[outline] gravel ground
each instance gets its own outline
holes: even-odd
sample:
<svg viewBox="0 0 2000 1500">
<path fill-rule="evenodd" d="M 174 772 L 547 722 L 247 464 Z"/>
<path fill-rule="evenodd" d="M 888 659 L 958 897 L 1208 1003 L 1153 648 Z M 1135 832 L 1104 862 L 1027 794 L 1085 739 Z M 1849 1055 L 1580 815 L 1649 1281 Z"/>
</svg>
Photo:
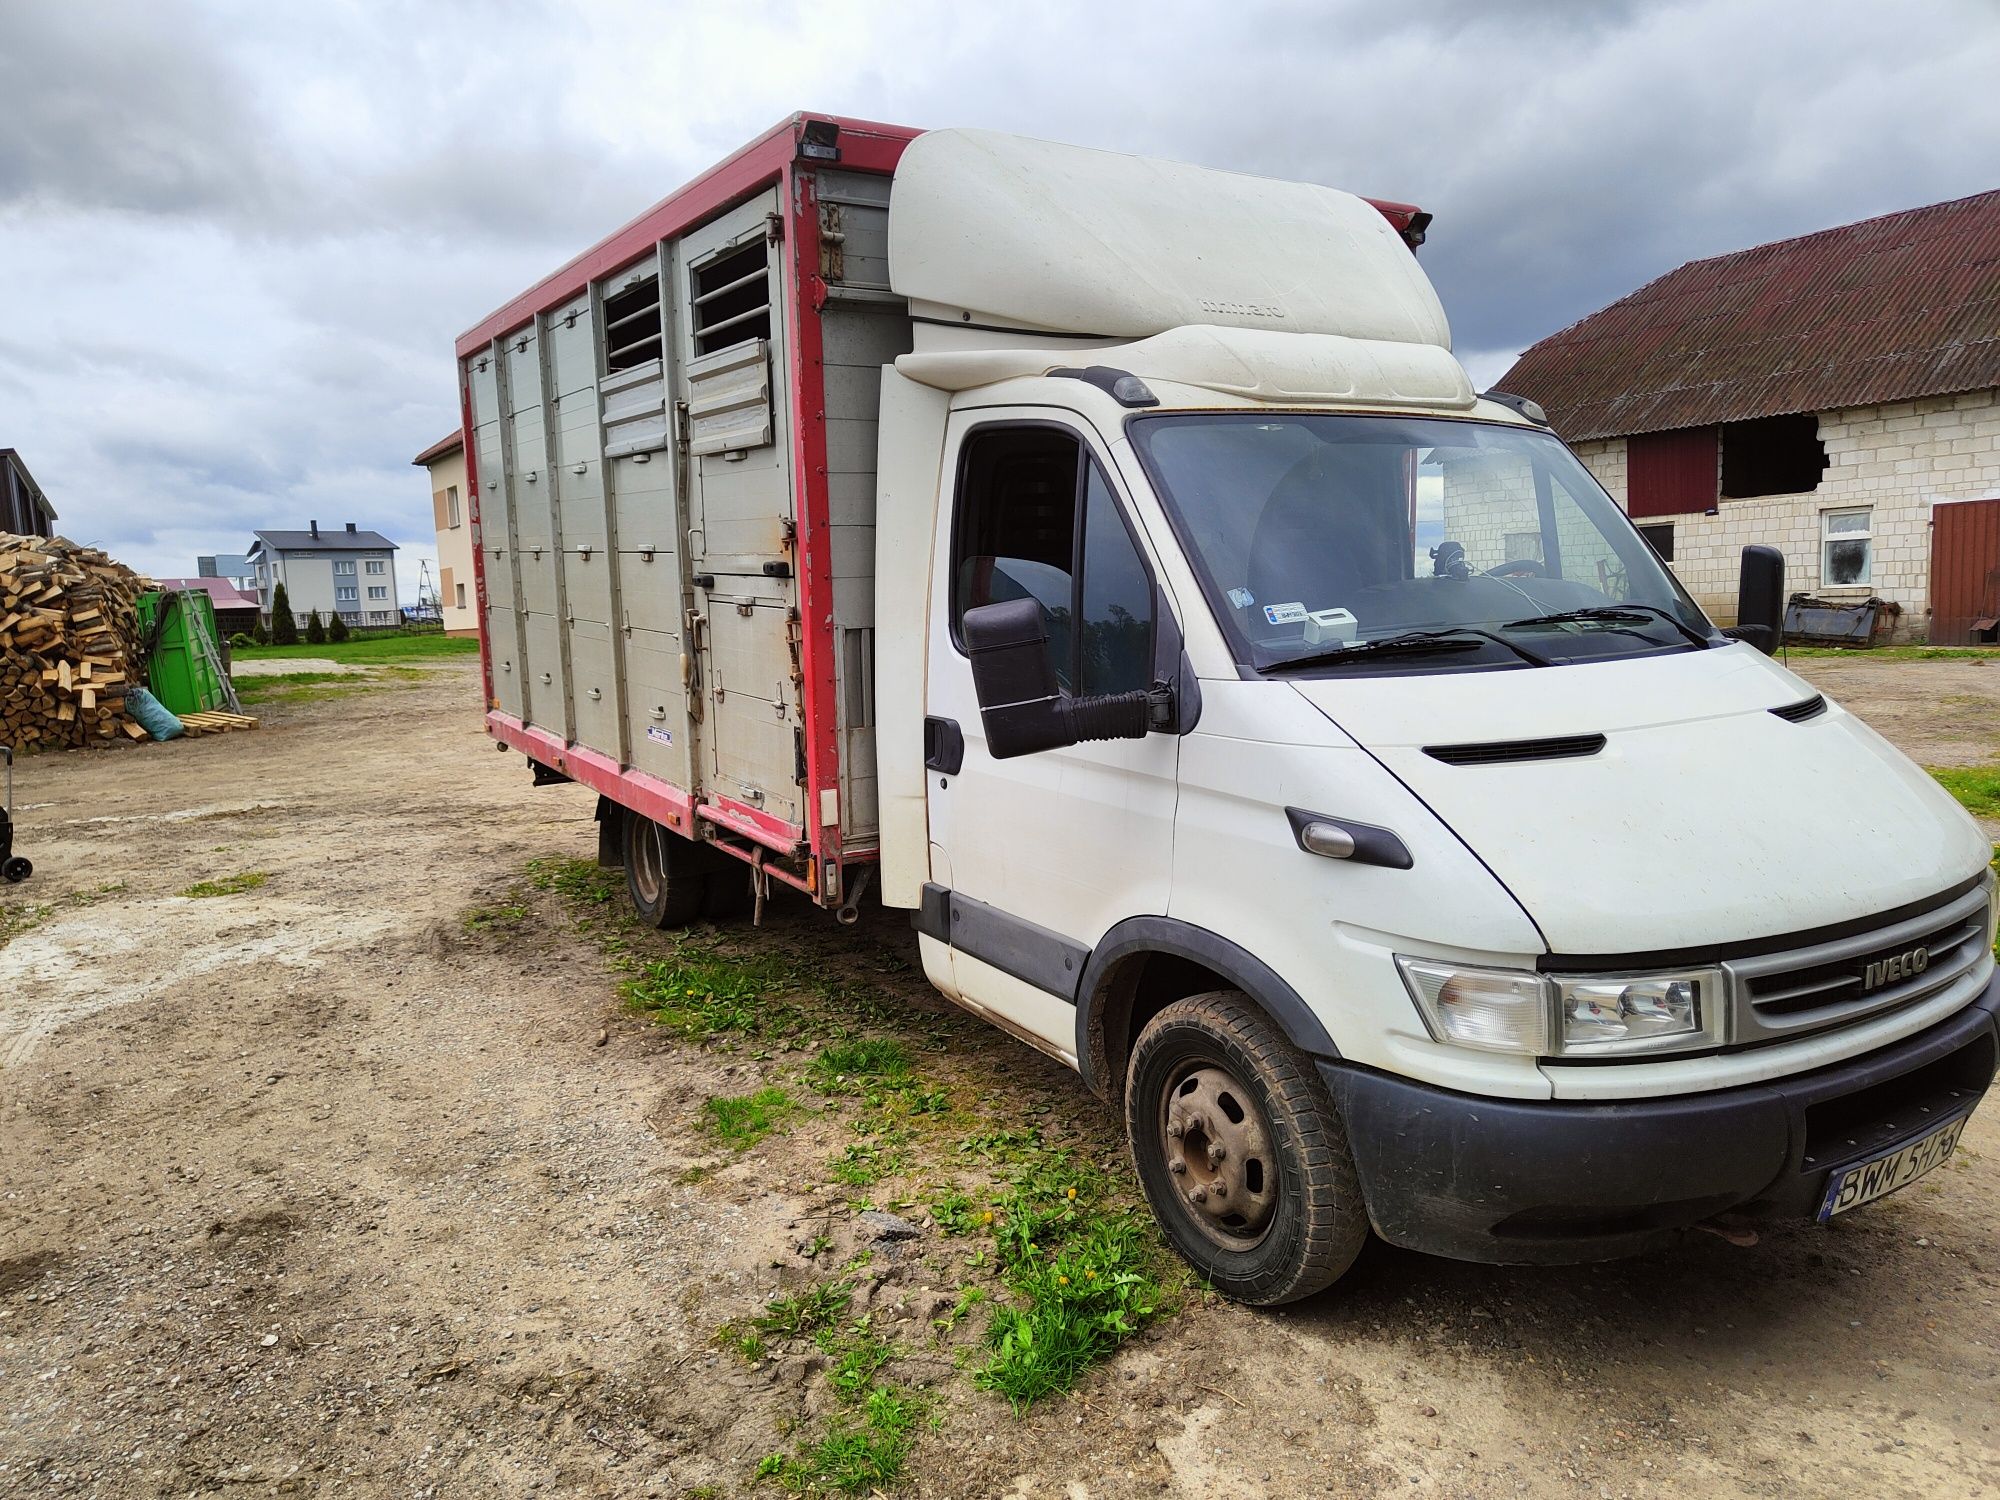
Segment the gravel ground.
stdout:
<svg viewBox="0 0 2000 1500">
<path fill-rule="evenodd" d="M 529 860 L 594 853 L 590 797 L 571 788 L 532 789 L 519 757 L 495 755 L 478 732 L 475 670 L 464 663 L 417 682 L 269 711 L 258 732 L 25 762 L 19 775 L 21 841 L 38 874 L 1 894 L 0 1209 L 0 1495 L 606 1496 L 776 1493 L 753 1478 L 756 1461 L 826 1415 L 822 1362 L 808 1352 L 747 1364 L 715 1344 L 717 1325 L 867 1249 L 855 1305 L 908 1343 L 898 1376 L 928 1393 L 937 1426 L 918 1435 L 904 1489 L 935 1496 L 1977 1495 L 2000 1490 L 2000 1114 L 1976 1116 L 1957 1161 L 1922 1185 L 1825 1230 L 1782 1224 L 1745 1249 L 1704 1233 L 1646 1260 L 1570 1271 L 1472 1267 L 1372 1247 L 1341 1287 L 1296 1309 L 1256 1314 L 1195 1294 L 1061 1398 L 1016 1417 L 923 1336 L 965 1274 L 965 1247 L 924 1224 L 915 1240 L 875 1245 L 825 1168 L 848 1129 L 836 1115 L 807 1117 L 746 1154 L 718 1150 L 694 1128 L 704 1100 L 753 1088 L 784 1060 L 679 1043 L 616 1002 L 621 943 L 644 957 L 664 940 L 579 927 L 570 904 L 523 878 Z M 907 925 L 884 917 L 852 930 L 784 906 L 755 940 L 881 993 L 928 1071 L 998 1124 L 1034 1124 L 1083 1155 L 1118 1160 L 1117 1123 L 1055 1064 L 945 1010 L 912 973 Z M 1801 669 L 1931 764 L 1973 763 L 1995 750 L 2000 664 L 1801 662 Z M 263 875 L 218 898 L 183 895 L 196 881 Z"/>
</svg>

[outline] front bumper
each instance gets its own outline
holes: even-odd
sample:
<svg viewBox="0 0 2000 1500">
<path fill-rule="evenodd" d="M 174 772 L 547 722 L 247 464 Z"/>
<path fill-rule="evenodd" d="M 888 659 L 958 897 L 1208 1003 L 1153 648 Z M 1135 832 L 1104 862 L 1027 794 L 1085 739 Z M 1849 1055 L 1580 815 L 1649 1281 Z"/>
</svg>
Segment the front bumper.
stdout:
<svg viewBox="0 0 2000 1500">
<path fill-rule="evenodd" d="M 1529 1103 L 1461 1094 L 1334 1061 L 1318 1063 L 1341 1113 L 1374 1228 L 1391 1243 L 1456 1259 L 1497 1263 L 1569 1263 L 1616 1258 L 1654 1248 L 1690 1226 L 1725 1211 L 1809 1218 L 1819 1202 L 1830 1172 L 1915 1137 L 1976 1101 L 1992 1082 L 2000 1052 L 2000 975 L 1967 1007 L 1927 1030 L 1873 1053 L 1813 1072 L 1711 1093 L 1605 1103 Z"/>
</svg>

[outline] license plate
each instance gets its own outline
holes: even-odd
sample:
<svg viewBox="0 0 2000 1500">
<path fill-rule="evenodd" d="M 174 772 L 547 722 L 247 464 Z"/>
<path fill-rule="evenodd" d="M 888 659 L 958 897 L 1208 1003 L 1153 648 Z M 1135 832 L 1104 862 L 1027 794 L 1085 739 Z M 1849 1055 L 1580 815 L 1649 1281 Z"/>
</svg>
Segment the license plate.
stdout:
<svg viewBox="0 0 2000 1500">
<path fill-rule="evenodd" d="M 1961 1115 L 1902 1147 L 1833 1173 L 1816 1218 L 1822 1223 L 1838 1215 L 1910 1185 L 1951 1158 L 1969 1116 Z"/>
</svg>

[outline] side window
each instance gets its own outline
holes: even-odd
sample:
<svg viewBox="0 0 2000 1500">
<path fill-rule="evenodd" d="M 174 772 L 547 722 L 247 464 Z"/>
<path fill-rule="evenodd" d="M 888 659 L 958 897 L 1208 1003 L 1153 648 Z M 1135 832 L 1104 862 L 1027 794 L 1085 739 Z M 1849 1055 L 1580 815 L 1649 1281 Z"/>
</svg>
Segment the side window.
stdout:
<svg viewBox="0 0 2000 1500">
<path fill-rule="evenodd" d="M 1079 622 L 1081 692 L 1086 695 L 1145 690 L 1152 680 L 1153 587 L 1105 477 L 1095 463 L 1086 464 L 1082 581 Z"/>
<path fill-rule="evenodd" d="M 955 640 L 966 609 L 1021 598 L 1036 598 L 1047 617 L 1052 663 L 1061 688 L 1080 695 L 1121 692 L 1150 686 L 1154 619 L 1153 585 L 1107 480 L 1074 435 L 1049 427 L 993 428 L 972 434 L 964 451 L 953 541 L 952 620 Z"/>
<path fill-rule="evenodd" d="M 966 443 L 954 538 L 952 619 L 955 638 L 968 608 L 1032 596 L 1048 615 L 1052 655 L 1060 684 L 1075 691 L 1071 661 L 1076 495 L 1081 446 L 1075 437 L 1047 427 L 978 431 Z"/>
</svg>

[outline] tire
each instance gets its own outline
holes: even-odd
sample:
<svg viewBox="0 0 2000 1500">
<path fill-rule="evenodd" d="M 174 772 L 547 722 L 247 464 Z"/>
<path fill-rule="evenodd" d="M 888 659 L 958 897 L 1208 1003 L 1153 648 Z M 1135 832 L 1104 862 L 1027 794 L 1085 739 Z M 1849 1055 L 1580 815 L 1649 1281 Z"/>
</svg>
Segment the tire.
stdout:
<svg viewBox="0 0 2000 1500">
<path fill-rule="evenodd" d="M 1313 1066 L 1242 993 L 1221 990 L 1176 1001 L 1151 1019 L 1133 1050 L 1126 1081 L 1127 1130 L 1139 1177 L 1155 1217 L 1175 1249 L 1223 1295 L 1249 1305 L 1270 1306 L 1305 1298 L 1331 1285 L 1351 1266 L 1370 1234 L 1365 1206 L 1345 1135 L 1330 1096 Z"/>
<path fill-rule="evenodd" d="M 0 867 L 0 876 L 10 883 L 18 883 L 26 880 L 32 873 L 33 867 L 31 861 L 24 857 L 9 857 Z"/>
<path fill-rule="evenodd" d="M 641 921 L 654 928 L 685 927 L 699 916 L 708 881 L 702 850 L 687 839 L 629 810 L 622 819 L 622 862 L 633 907 Z"/>
</svg>

